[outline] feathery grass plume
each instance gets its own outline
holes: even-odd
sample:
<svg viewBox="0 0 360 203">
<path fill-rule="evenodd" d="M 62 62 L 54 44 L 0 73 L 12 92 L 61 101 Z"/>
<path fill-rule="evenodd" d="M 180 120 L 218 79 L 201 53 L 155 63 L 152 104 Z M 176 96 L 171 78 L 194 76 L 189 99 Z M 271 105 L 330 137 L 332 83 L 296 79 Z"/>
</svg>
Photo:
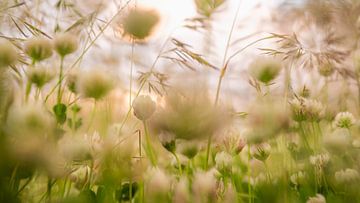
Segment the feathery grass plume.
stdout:
<svg viewBox="0 0 360 203">
<path fill-rule="evenodd" d="M 81 95 L 87 98 L 92 98 L 96 100 L 98 100 L 104 97 L 113 89 L 115 84 L 114 82 L 114 78 L 103 70 L 96 69 L 92 69 L 84 72 L 80 75 L 79 76 L 78 85 L 76 85 L 77 91 L 79 91 Z"/>
<path fill-rule="evenodd" d="M 196 6 L 197 12 L 201 15 L 206 16 L 204 17 L 210 18 L 212 14 L 216 12 L 216 10 L 226 1 L 224 0 L 194 0 Z"/>
<path fill-rule="evenodd" d="M 0 39 L 0 68 L 8 67 L 9 66 L 14 65 L 18 58 L 18 54 L 15 48 L 9 41 L 2 39 Z"/>
<path fill-rule="evenodd" d="M 48 58 L 52 56 L 53 48 L 51 41 L 42 37 L 36 37 L 34 38 L 29 39 L 25 42 L 24 51 L 30 58 L 31 58 L 33 62 L 38 62 Z"/>
<path fill-rule="evenodd" d="M 334 120 L 333 126 L 340 128 L 349 128 L 355 124 L 356 120 L 354 116 L 349 112 L 341 112 L 337 114 Z"/>
<path fill-rule="evenodd" d="M 152 100 L 150 96 L 146 95 L 140 95 L 133 101 L 133 105 L 134 115 L 140 120 L 144 121 L 150 118 L 154 113 L 156 109 L 156 103 Z"/>
<path fill-rule="evenodd" d="M 201 95 L 193 95 L 188 97 L 177 94 L 173 94 L 166 97 L 166 105 L 164 109 L 160 109 L 154 118 L 154 120 L 151 124 L 156 131 L 175 135 L 177 139 L 202 139 L 213 135 L 224 127 L 230 122 L 230 119 L 226 112 L 226 110 L 215 107 L 213 105 L 208 98 Z"/>
<path fill-rule="evenodd" d="M 47 67 L 36 65 L 36 66 L 27 70 L 27 76 L 30 82 L 34 84 L 39 88 L 41 89 L 44 85 L 50 82 L 55 76 L 55 72 Z"/>
<path fill-rule="evenodd" d="M 122 18 L 119 26 L 122 28 L 124 37 L 125 36 L 130 37 L 135 40 L 140 41 L 146 40 L 149 36 L 150 37 L 154 30 L 156 26 L 159 22 L 160 18 L 158 14 L 155 10 L 150 10 L 142 8 L 134 8 L 136 9 L 132 9 L 124 16 Z"/>
<path fill-rule="evenodd" d="M 281 70 L 282 67 L 281 62 L 272 58 L 258 58 L 249 66 L 250 70 L 249 70 L 252 77 L 265 84 L 268 84 L 276 78 Z"/>
<path fill-rule="evenodd" d="M 59 33 L 61 34 L 57 34 L 54 39 L 54 48 L 57 53 L 62 57 L 64 57 L 74 52 L 78 49 L 78 41 L 77 37 L 73 34 L 69 33 Z"/>
<path fill-rule="evenodd" d="M 286 106 L 280 102 L 272 101 L 263 102 L 265 101 L 261 101 L 254 104 L 250 109 L 248 113 L 247 120 L 247 125 L 250 129 L 246 134 L 246 138 L 248 142 L 253 143 L 260 143 L 272 138 L 276 137 L 278 134 L 287 130 L 289 125 L 289 114 L 286 109 Z M 258 127 L 261 126 L 261 128 Z"/>
</svg>

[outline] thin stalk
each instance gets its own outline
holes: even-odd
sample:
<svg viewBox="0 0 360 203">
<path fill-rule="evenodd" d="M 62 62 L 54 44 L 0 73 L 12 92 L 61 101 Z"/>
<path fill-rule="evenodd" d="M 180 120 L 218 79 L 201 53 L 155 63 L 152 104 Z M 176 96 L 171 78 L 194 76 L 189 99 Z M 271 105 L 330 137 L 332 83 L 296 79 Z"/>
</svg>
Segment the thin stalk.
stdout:
<svg viewBox="0 0 360 203">
<path fill-rule="evenodd" d="M 131 55 L 130 73 L 130 77 L 129 88 L 129 107 L 131 110 L 132 96 L 132 86 L 133 74 L 134 58 L 134 47 L 135 45 L 133 37 L 132 39 Z"/>
<path fill-rule="evenodd" d="M 58 83 L 59 84 L 58 87 L 57 102 L 58 105 L 59 103 L 60 105 L 62 96 L 61 92 L 63 76 L 63 66 L 64 58 L 65 57 L 61 56 L 60 61 L 60 69 Z"/>
<path fill-rule="evenodd" d="M 250 163 L 251 157 L 251 153 L 250 148 L 251 150 L 251 146 L 252 145 L 248 144 L 248 191 L 249 195 L 248 202 L 251 203 L 252 203 L 252 192 L 251 181 L 250 183 L 251 179 L 251 172 Z"/>
<path fill-rule="evenodd" d="M 96 111 L 97 102 L 95 99 L 93 109 L 91 115 L 89 123 L 87 130 L 88 131 L 89 131 L 94 120 L 95 115 Z"/>
<path fill-rule="evenodd" d="M 180 174 L 181 177 L 182 175 L 182 168 L 180 160 L 176 153 L 177 152 L 172 152 L 172 153 L 174 156 L 177 162 Z"/>
<path fill-rule="evenodd" d="M 158 165 L 157 164 L 156 156 L 152 147 L 151 141 L 150 140 L 150 136 L 147 125 L 146 121 L 143 121 L 143 123 L 145 134 L 145 140 L 146 144 L 145 146 L 146 152 L 149 158 L 152 165 L 154 166 Z"/>
</svg>

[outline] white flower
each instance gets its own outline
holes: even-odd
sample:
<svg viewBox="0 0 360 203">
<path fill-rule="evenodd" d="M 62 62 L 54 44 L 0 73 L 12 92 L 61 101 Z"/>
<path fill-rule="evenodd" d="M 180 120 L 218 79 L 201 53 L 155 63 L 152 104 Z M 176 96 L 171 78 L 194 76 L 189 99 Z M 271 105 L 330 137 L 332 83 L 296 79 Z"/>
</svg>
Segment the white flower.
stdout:
<svg viewBox="0 0 360 203">
<path fill-rule="evenodd" d="M 307 117 L 307 119 L 313 120 L 317 120 L 321 118 L 323 114 L 324 110 L 324 105 L 323 107 L 322 103 L 316 100 L 310 99 L 305 99 L 304 101 L 305 113 Z"/>
<path fill-rule="evenodd" d="M 320 194 L 318 194 L 314 197 L 309 197 L 309 198 L 306 203 L 326 203 L 326 199 Z"/>
<path fill-rule="evenodd" d="M 233 163 L 233 157 L 229 154 L 226 152 L 222 151 L 222 152 L 216 154 L 215 160 L 216 166 L 216 168 L 219 170 L 223 170 L 227 171 L 232 169 L 231 168 Z"/>
<path fill-rule="evenodd" d="M 320 166 L 324 166 L 329 162 L 330 158 L 328 154 L 324 153 L 325 154 L 320 154 L 312 156 L 310 156 L 310 163 L 313 165 Z"/>
<path fill-rule="evenodd" d="M 351 183 L 359 180 L 359 174 L 356 170 L 347 168 L 349 169 L 347 169 L 338 171 L 335 174 L 335 180 L 339 183 Z"/>
<path fill-rule="evenodd" d="M 334 120 L 334 126 L 340 128 L 350 128 L 356 121 L 355 117 L 349 112 L 341 112 L 337 114 Z"/>
<path fill-rule="evenodd" d="M 150 96 L 141 95 L 136 98 L 133 103 L 134 114 L 138 119 L 143 121 L 149 119 L 155 111 L 156 109 L 156 103 L 152 100 Z"/>
</svg>

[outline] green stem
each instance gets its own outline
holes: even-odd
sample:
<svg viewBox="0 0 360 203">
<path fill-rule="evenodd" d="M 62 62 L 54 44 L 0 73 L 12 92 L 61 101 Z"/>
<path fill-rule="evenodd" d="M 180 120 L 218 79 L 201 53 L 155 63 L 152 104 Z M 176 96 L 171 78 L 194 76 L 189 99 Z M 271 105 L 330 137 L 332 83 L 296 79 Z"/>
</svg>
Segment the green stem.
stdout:
<svg viewBox="0 0 360 203">
<path fill-rule="evenodd" d="M 207 149 L 206 154 L 206 158 L 205 167 L 204 167 L 206 171 L 208 168 L 210 154 L 211 148 L 210 150 L 211 146 L 212 137 L 211 136 L 208 138 Z"/>
<path fill-rule="evenodd" d="M 57 102 L 58 105 L 59 103 L 60 105 L 62 96 L 61 91 L 62 87 L 63 73 L 63 66 L 64 58 L 65 57 L 61 56 L 60 63 L 60 69 L 58 83 L 59 84 L 58 87 Z"/>
<path fill-rule="evenodd" d="M 172 153 L 174 156 L 177 162 L 180 174 L 181 177 L 182 175 L 182 168 L 181 163 L 179 158 L 175 152 L 172 152 Z"/>
<path fill-rule="evenodd" d="M 155 153 L 154 153 L 150 139 L 150 135 L 148 129 L 146 121 L 144 119 L 143 123 L 145 134 L 145 143 L 146 141 L 145 149 L 148 156 L 152 165 L 155 166 L 157 165 L 157 162 Z"/>
</svg>

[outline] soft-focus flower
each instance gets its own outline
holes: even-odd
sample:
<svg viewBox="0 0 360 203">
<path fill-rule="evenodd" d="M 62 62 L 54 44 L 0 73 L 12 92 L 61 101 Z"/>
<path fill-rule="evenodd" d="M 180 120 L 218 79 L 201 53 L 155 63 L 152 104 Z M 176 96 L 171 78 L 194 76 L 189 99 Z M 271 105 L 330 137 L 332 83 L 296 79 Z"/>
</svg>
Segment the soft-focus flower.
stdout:
<svg viewBox="0 0 360 203">
<path fill-rule="evenodd" d="M 175 186 L 174 191 L 173 202 L 176 203 L 183 203 L 190 202 L 189 186 L 188 179 L 184 177 L 181 177 L 179 181 Z"/>
<path fill-rule="evenodd" d="M 310 156 L 310 162 L 312 165 L 319 166 L 321 167 L 326 165 L 329 162 L 330 158 L 328 154 L 324 153 L 322 154 L 321 154 Z"/>
<path fill-rule="evenodd" d="M 103 71 L 97 70 L 98 69 L 94 69 L 89 71 L 84 72 L 80 75 L 79 76 L 78 86 L 77 87 L 79 92 L 85 97 L 92 98 L 96 100 L 98 100 L 106 96 L 114 86 L 114 82 L 112 77 L 108 74 Z"/>
<path fill-rule="evenodd" d="M 18 55 L 16 50 L 14 46 L 8 41 L 3 39 L 0 39 L 0 69 L 4 67 L 7 67 L 14 64 L 17 60 L 18 59 Z"/>
<path fill-rule="evenodd" d="M 341 112 L 337 114 L 334 120 L 334 126 L 335 126 L 339 128 L 350 128 L 356 121 L 355 117 L 349 112 Z"/>
<path fill-rule="evenodd" d="M 207 171 L 209 172 L 197 172 L 194 176 L 192 188 L 193 194 L 194 194 L 195 202 L 211 202 L 215 200 L 217 194 L 216 193 L 216 189 L 217 182 L 213 172 L 211 171 Z"/>
<path fill-rule="evenodd" d="M 219 7 L 226 1 L 224 0 L 195 0 L 195 2 L 196 8 L 198 13 L 206 17 L 210 17 L 218 8 Z"/>
<path fill-rule="evenodd" d="M 336 129 L 334 132 L 329 135 L 324 136 L 323 139 L 324 144 L 326 148 L 334 152 L 341 152 L 347 149 L 350 145 L 351 141 L 351 137 L 349 131 L 345 129 Z"/>
<path fill-rule="evenodd" d="M 131 37 L 136 40 L 143 40 L 151 35 L 153 31 L 155 26 L 157 25 L 159 21 L 159 17 L 156 11 L 151 10 L 147 10 L 139 8 L 137 8 L 129 11 L 127 15 L 123 17 L 122 22 L 122 26 L 124 31 L 124 35 L 130 36 Z"/>
<path fill-rule="evenodd" d="M 334 65 L 331 63 L 323 63 L 325 64 L 321 64 L 318 69 L 319 74 L 325 77 L 329 77 L 330 76 L 334 73 L 335 69 Z"/>
<path fill-rule="evenodd" d="M 233 162 L 233 157 L 229 154 L 226 152 L 222 151 L 222 152 L 217 153 L 215 157 L 215 162 L 216 168 L 220 171 L 231 171 L 232 166 Z"/>
<path fill-rule="evenodd" d="M 295 185 L 300 185 L 304 183 L 305 183 L 306 179 L 306 173 L 302 171 L 298 171 L 300 172 L 295 173 L 290 176 L 290 181 Z"/>
<path fill-rule="evenodd" d="M 353 169 L 348 168 L 344 170 L 342 170 L 335 172 L 335 180 L 339 183 L 343 184 L 347 184 L 351 183 L 358 182 L 360 177 L 358 172 L 357 171 Z"/>
<path fill-rule="evenodd" d="M 150 96 L 146 95 L 141 95 L 137 97 L 133 102 L 134 115 L 140 120 L 144 121 L 148 119 L 152 116 L 156 109 L 156 103 L 152 100 Z"/>
<path fill-rule="evenodd" d="M 264 83 L 267 84 L 269 83 L 277 77 L 280 71 L 282 66 L 280 62 L 274 59 L 268 58 L 264 58 L 266 59 L 258 59 L 253 62 L 250 66 L 250 74 L 259 81 Z"/>
<path fill-rule="evenodd" d="M 48 68 L 41 66 L 36 66 L 28 69 L 27 74 L 29 81 L 34 84 L 39 88 L 41 88 L 46 84 L 52 80 L 55 76 L 55 72 L 51 70 Z"/>
<path fill-rule="evenodd" d="M 56 35 L 54 41 L 54 48 L 57 53 L 62 57 L 63 57 L 76 51 L 78 47 L 78 42 L 77 38 L 74 34 L 68 33 L 62 33 Z"/>
<path fill-rule="evenodd" d="M 261 161 L 265 161 L 269 156 L 271 151 L 271 148 L 270 144 L 266 143 L 262 143 L 254 146 L 251 146 L 251 150 L 250 148 L 251 154 L 252 156 Z"/>
<path fill-rule="evenodd" d="M 317 121 L 323 117 L 324 111 L 325 109 L 323 105 L 319 101 L 307 98 L 294 98 L 294 99 L 290 101 L 291 109 L 292 107 L 293 117 L 295 121 L 302 121 L 306 120 L 313 121 Z"/>
<path fill-rule="evenodd" d="M 306 203 L 326 203 L 326 201 L 325 197 L 320 194 L 316 194 L 316 196 L 314 197 L 309 197 L 309 198 Z"/>
<path fill-rule="evenodd" d="M 175 136 L 173 134 L 161 133 L 160 133 L 158 137 L 159 137 L 159 140 L 163 147 L 170 152 L 174 153 L 176 149 L 176 143 Z"/>
<path fill-rule="evenodd" d="M 178 140 L 176 141 L 177 151 L 178 151 L 185 156 L 190 159 L 191 159 L 196 156 L 199 151 L 200 147 L 198 142 L 197 141 L 187 140 Z"/>
<path fill-rule="evenodd" d="M 163 170 L 156 168 L 154 168 L 149 171 L 146 174 L 145 178 L 147 179 L 146 184 L 146 198 L 148 198 L 149 202 L 161 202 L 166 201 L 167 197 L 167 192 L 170 191 L 171 179 Z"/>
<path fill-rule="evenodd" d="M 41 61 L 50 57 L 51 57 L 53 48 L 51 43 L 50 40 L 41 37 L 38 37 L 30 39 L 25 43 L 25 53 L 34 61 Z"/>
</svg>

